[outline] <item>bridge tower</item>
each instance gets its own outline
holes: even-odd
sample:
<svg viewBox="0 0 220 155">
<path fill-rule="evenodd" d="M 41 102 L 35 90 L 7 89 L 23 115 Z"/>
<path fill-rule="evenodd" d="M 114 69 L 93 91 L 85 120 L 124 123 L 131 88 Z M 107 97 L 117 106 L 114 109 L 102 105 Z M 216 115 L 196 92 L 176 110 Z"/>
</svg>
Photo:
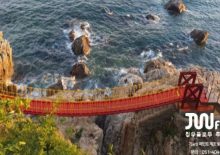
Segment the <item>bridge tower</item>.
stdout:
<svg viewBox="0 0 220 155">
<path fill-rule="evenodd" d="M 181 72 L 179 77 L 178 86 L 182 86 L 186 88 L 185 89 L 182 102 L 181 101 L 180 110 L 182 112 L 210 112 L 214 111 L 214 106 L 209 104 L 208 103 L 207 93 L 204 88 L 204 85 L 201 83 L 196 83 L 197 73 L 195 72 Z"/>
</svg>

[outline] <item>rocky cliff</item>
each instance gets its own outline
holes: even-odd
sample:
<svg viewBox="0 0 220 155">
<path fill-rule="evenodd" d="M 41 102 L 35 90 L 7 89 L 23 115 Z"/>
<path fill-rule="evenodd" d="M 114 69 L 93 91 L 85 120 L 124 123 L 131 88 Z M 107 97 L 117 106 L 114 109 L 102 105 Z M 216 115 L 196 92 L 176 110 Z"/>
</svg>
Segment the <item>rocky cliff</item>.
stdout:
<svg viewBox="0 0 220 155">
<path fill-rule="evenodd" d="M 115 155 L 181 155 L 185 155 L 190 154 L 188 145 L 190 140 L 185 137 L 185 125 L 187 125 L 187 122 L 181 114 L 179 114 L 178 109 L 175 105 L 171 105 L 152 109 L 140 111 L 133 113 L 121 114 L 98 118 L 97 124 L 103 129 L 104 136 L 102 148 L 102 155 L 106 155 L 108 151 L 109 145 L 112 145 L 113 151 Z M 146 63 L 145 72 L 145 82 L 150 80 L 149 84 L 135 92 L 134 96 L 135 95 L 145 94 L 144 93 L 150 90 L 167 88 L 177 84 L 178 74 L 181 69 L 176 69 L 176 67 L 169 62 L 165 61 L 161 59 L 157 59 L 150 62 Z M 213 83 L 212 90 L 216 92 L 220 91 L 219 83 L 220 85 L 220 73 L 215 71 L 211 71 L 207 69 L 197 66 L 190 66 L 187 70 L 195 71 L 198 73 L 199 81 L 202 81 L 206 86 Z M 219 114 L 220 108 L 216 108 L 215 113 Z M 165 81 L 159 79 L 166 77 Z M 204 141 L 209 141 L 213 139 L 206 140 Z M 159 80 L 158 82 L 154 81 L 154 80 Z"/>
<path fill-rule="evenodd" d="M 78 143 L 80 147 L 90 152 L 91 155 L 107 155 L 110 147 L 115 155 L 174 155 L 178 154 L 183 155 L 189 154 L 189 149 L 188 145 L 189 139 L 185 138 L 184 128 L 187 122 L 186 122 L 181 114 L 179 114 L 178 109 L 176 105 L 170 105 L 152 109 L 128 113 L 115 115 L 92 117 L 94 118 L 86 117 L 86 126 L 79 123 L 80 122 L 85 122 L 84 118 L 72 118 L 78 122 L 73 121 L 73 126 L 77 126 L 82 129 L 82 133 Z M 156 59 L 146 63 L 144 73 L 134 72 L 134 69 L 128 72 L 128 75 L 124 75 L 118 80 L 123 85 L 129 85 L 132 87 L 139 85 L 143 87 L 135 87 L 135 88 L 131 95 L 130 91 L 125 91 L 130 87 L 121 89 L 116 93 L 124 97 L 143 95 L 150 92 L 155 92 L 173 87 L 177 85 L 180 71 L 183 70 L 197 71 L 199 81 L 203 82 L 206 86 L 213 83 L 214 85 L 213 91 L 218 92 L 220 91 L 220 73 L 196 66 L 189 66 L 188 69 L 178 69 L 171 63 L 162 59 Z M 105 93 L 101 94 L 95 94 L 91 93 L 83 94 L 83 92 L 79 92 L 74 94 L 66 94 L 64 95 L 69 96 L 83 100 L 101 100 L 105 99 Z M 220 113 L 220 108 L 216 108 L 216 113 Z M 63 128 L 63 124 L 59 127 Z M 91 128 L 97 129 L 95 131 Z"/>
<path fill-rule="evenodd" d="M 0 32 L 0 81 L 5 83 L 7 83 L 5 84 L 10 83 L 12 76 L 14 72 L 13 66 L 12 49 L 10 45 L 7 40 L 4 39 L 3 34 L 4 33 Z"/>
</svg>

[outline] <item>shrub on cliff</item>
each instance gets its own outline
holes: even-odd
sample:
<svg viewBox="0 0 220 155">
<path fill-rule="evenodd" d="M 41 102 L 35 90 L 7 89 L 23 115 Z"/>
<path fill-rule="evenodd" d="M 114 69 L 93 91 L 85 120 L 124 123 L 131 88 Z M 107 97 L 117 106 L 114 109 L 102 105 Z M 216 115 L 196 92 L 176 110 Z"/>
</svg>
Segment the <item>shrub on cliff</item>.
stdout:
<svg viewBox="0 0 220 155">
<path fill-rule="evenodd" d="M 84 153 L 75 145 L 70 142 L 65 140 L 62 135 L 58 132 L 53 118 L 50 116 L 35 117 L 32 119 L 23 115 L 18 107 L 22 104 L 24 104 L 23 101 L 18 100 L 12 101 L 0 101 L 0 155 L 21 154 L 44 155 L 83 155 Z"/>
</svg>

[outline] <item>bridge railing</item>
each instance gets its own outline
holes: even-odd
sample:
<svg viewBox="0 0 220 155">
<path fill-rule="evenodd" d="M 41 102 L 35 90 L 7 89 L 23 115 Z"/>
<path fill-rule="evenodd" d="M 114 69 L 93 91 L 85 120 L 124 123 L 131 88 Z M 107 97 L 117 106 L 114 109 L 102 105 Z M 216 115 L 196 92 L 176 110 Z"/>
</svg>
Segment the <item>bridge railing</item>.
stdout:
<svg viewBox="0 0 220 155">
<path fill-rule="evenodd" d="M 71 102 L 78 102 L 88 100 L 92 101 L 99 100 L 106 100 L 119 99 L 126 98 L 134 96 L 139 96 L 149 94 L 159 93 L 167 89 L 174 88 L 176 84 L 175 82 L 171 84 L 167 82 L 168 77 L 152 82 L 146 82 L 142 84 L 136 84 L 111 88 L 100 89 L 86 90 L 63 90 L 57 89 L 37 88 L 29 87 L 25 85 L 16 85 L 18 86 L 12 85 L 8 85 L 8 86 L 3 83 L 0 83 L 0 94 L 5 95 L 24 98 L 32 99 L 51 100 L 65 100 Z M 145 92 L 137 92 L 142 88 L 148 88 L 150 89 L 143 91 Z M 161 87 L 161 85 L 166 85 L 166 87 Z"/>
<path fill-rule="evenodd" d="M 25 113 L 30 114 L 39 114 L 39 115 L 51 113 L 58 115 L 65 116 L 85 116 L 98 115 L 111 114 L 136 111 L 162 106 L 175 103 L 181 101 L 184 92 L 184 88 L 182 87 L 177 87 L 167 90 L 163 91 L 159 93 L 153 94 L 149 94 L 142 96 L 137 96 L 121 99 L 106 100 L 98 101 L 90 101 L 74 102 L 74 104 L 72 104 L 72 102 L 65 101 L 61 102 L 56 102 L 41 100 L 32 100 L 30 104 L 30 108 L 24 110 Z"/>
</svg>

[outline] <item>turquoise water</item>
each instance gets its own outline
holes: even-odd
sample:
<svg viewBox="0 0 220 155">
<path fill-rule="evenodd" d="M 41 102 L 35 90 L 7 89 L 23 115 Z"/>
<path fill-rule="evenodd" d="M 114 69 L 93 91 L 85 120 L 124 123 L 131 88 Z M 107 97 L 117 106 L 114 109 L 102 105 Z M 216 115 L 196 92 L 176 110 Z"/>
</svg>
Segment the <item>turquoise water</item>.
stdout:
<svg viewBox="0 0 220 155">
<path fill-rule="evenodd" d="M 15 72 L 14 82 L 34 85 L 45 87 L 54 82 L 51 79 L 46 82 L 42 80 L 46 77 L 55 77 L 59 75 L 68 76 L 75 59 L 69 47 L 69 41 L 66 33 L 68 29 L 68 22 L 74 19 L 89 22 L 92 28 L 92 39 L 94 44 L 92 48 L 92 52 L 87 61 L 88 65 L 92 72 L 91 76 L 83 81 L 85 87 L 89 88 L 96 87 L 101 87 L 117 85 L 118 76 L 124 68 L 134 67 L 143 68 L 145 61 L 158 55 L 162 56 L 170 61 L 179 67 L 185 67 L 191 64 L 204 66 L 210 69 L 219 70 L 220 58 L 220 0 L 187 0 L 185 3 L 188 9 L 185 13 L 178 16 L 170 15 L 164 8 L 164 4 L 168 1 L 164 0 L 91 0 L 89 1 L 81 0 L 1 0 L 0 9 L 0 30 L 4 32 L 6 37 L 10 42 L 14 51 Z M 203 48 L 196 46 L 187 34 L 194 28 L 204 29 L 208 31 L 210 35 L 207 45 Z M 159 23 L 148 23 L 144 17 L 147 13 L 157 14 L 161 19 Z M 108 7 L 114 12 L 114 16 L 108 16 L 102 7 Z"/>
</svg>

